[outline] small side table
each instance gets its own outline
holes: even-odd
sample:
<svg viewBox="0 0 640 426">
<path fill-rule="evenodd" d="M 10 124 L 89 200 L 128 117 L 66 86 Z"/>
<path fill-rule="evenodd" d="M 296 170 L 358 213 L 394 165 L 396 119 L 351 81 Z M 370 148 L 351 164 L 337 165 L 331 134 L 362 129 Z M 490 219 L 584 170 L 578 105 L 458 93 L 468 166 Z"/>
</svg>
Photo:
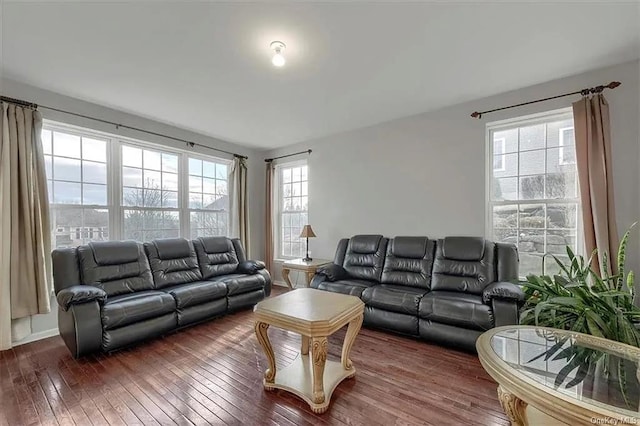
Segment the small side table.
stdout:
<svg viewBox="0 0 640 426">
<path fill-rule="evenodd" d="M 332 260 L 322 259 L 314 259 L 307 262 L 300 259 L 286 260 L 282 265 L 282 276 L 289 289 L 292 290 L 293 288 L 292 284 L 289 278 L 289 274 L 291 270 L 299 270 L 305 273 L 308 288 L 312 279 L 319 267 L 332 263 Z"/>
<path fill-rule="evenodd" d="M 280 389 L 293 393 L 307 402 L 314 413 L 323 413 L 328 409 L 333 392 L 342 381 L 355 376 L 356 370 L 350 358 L 350 352 L 363 322 L 364 304 L 358 297 L 319 290 L 304 288 L 268 298 L 258 303 L 254 308 L 255 331 L 257 339 L 267 357 L 268 367 L 264 373 L 263 386 L 266 391 Z M 301 334 L 301 346 L 300 355 L 286 367 L 276 366 L 276 358 L 267 332 L 270 326 Z M 328 360 L 328 337 L 348 324 L 343 344 L 340 361 Z"/>
</svg>

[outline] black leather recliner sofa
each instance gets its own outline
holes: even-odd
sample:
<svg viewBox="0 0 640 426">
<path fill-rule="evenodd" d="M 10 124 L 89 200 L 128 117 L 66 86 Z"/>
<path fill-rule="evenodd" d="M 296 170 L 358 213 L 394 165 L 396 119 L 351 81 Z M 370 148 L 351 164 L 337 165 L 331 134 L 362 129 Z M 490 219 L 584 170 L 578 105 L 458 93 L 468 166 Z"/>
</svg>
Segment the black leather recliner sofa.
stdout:
<svg viewBox="0 0 640 426">
<path fill-rule="evenodd" d="M 384 329 L 475 352 L 475 342 L 481 333 L 493 327 L 518 323 L 518 309 L 525 297 L 518 284 L 518 256 L 516 246 L 509 244 L 497 243 L 474 237 L 449 237 L 435 241 L 424 237 L 396 237 L 388 240 L 381 235 L 359 235 L 339 241 L 333 264 L 320 268 L 310 284 L 313 288 L 359 296 L 365 304 L 364 325 Z"/>
<path fill-rule="evenodd" d="M 190 241 L 182 238 L 160 239 L 142 244 L 132 241 L 93 242 L 81 247 L 54 250 L 52 254 L 54 283 L 59 309 L 59 328 L 61 337 L 75 358 L 97 351 L 111 351 L 147 339 L 159 336 L 176 329 L 253 305 L 270 294 L 271 278 L 263 263 L 246 259 L 244 250 L 239 240 L 222 237 L 208 237 Z"/>
</svg>

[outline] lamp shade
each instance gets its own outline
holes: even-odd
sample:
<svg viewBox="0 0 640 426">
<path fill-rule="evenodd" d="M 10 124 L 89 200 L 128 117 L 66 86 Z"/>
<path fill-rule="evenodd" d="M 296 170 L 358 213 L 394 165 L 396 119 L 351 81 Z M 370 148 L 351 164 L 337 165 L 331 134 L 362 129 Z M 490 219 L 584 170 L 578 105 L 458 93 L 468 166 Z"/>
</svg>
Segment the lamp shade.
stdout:
<svg viewBox="0 0 640 426">
<path fill-rule="evenodd" d="M 313 230 L 310 225 L 304 225 L 304 226 L 300 235 L 300 238 L 311 238 L 316 237 L 316 236 Z"/>
</svg>

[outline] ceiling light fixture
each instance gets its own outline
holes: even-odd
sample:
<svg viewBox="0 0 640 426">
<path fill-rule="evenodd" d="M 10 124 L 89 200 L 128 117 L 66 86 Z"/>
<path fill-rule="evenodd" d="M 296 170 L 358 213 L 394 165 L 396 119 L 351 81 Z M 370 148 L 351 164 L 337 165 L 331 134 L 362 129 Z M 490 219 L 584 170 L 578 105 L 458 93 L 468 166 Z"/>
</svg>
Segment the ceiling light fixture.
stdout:
<svg viewBox="0 0 640 426">
<path fill-rule="evenodd" d="M 283 42 L 278 41 L 274 41 L 270 44 L 270 48 L 275 52 L 272 58 L 272 64 L 277 67 L 282 67 L 286 61 L 283 55 L 283 51 L 285 50 L 286 46 Z"/>
</svg>

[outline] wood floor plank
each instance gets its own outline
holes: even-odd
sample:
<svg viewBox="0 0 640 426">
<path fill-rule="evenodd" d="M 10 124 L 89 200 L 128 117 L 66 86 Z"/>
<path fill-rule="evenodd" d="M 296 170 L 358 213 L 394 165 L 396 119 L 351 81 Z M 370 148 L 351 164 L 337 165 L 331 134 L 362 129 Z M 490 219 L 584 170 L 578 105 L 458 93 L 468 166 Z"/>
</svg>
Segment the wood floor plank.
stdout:
<svg viewBox="0 0 640 426">
<path fill-rule="evenodd" d="M 96 354 L 77 360 L 72 358 L 58 336 L 0 352 L 0 426 L 48 424 L 55 425 L 130 425 L 198 425 L 202 424 L 307 426 L 318 425 L 434 425 L 438 424 L 509 425 L 497 399 L 496 384 L 483 370 L 476 356 L 400 336 L 367 329 L 361 331 L 352 350 L 351 358 L 357 369 L 356 377 L 344 382 L 335 390 L 329 410 L 323 415 L 315 415 L 304 401 L 285 391 L 266 392 L 262 388 L 262 377 L 267 365 L 265 356 L 254 335 L 252 314 L 249 309 L 170 334 L 162 338 L 111 354 Z M 292 361 L 299 353 L 300 337 L 294 333 L 271 327 L 269 332 L 279 369 Z M 329 338 L 329 359 L 338 360 L 345 333 L 344 328 Z M 275 295 L 283 291 L 275 288 Z"/>
</svg>

